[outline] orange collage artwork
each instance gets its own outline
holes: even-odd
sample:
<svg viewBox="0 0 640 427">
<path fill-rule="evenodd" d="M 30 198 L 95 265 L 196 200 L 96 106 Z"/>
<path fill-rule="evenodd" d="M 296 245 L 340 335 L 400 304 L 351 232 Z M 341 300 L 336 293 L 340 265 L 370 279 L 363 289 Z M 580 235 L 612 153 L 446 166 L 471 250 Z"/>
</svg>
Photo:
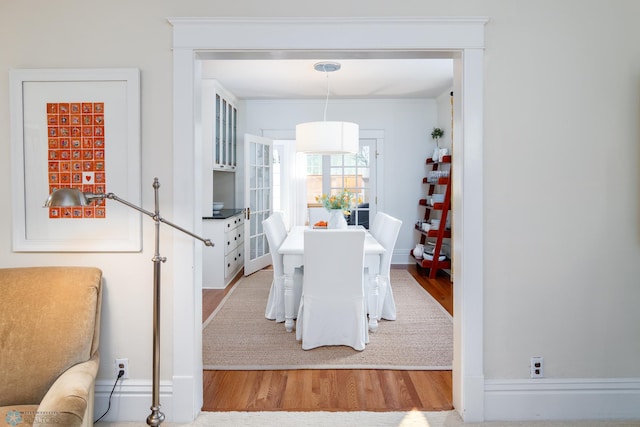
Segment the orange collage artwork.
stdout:
<svg viewBox="0 0 640 427">
<path fill-rule="evenodd" d="M 59 188 L 77 188 L 84 192 L 102 193 L 106 192 L 105 160 L 105 139 L 104 102 L 78 102 L 76 103 L 47 103 L 48 153 L 48 184 L 50 193 Z M 106 218 L 105 200 L 95 205 L 58 208 L 49 208 L 49 218 Z"/>
</svg>

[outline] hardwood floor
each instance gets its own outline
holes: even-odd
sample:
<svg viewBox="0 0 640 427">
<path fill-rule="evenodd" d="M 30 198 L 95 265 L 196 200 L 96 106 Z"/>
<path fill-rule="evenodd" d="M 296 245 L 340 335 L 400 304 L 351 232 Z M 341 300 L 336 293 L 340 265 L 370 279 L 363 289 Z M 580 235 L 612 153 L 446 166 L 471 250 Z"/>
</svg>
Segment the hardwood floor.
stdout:
<svg viewBox="0 0 640 427">
<path fill-rule="evenodd" d="M 204 395 L 203 411 L 404 411 L 408 410 L 437 411 L 453 409 L 452 400 L 452 371 L 351 370 L 347 369 L 333 370 L 226 371 L 203 371 Z M 392 266 L 392 268 L 407 269 L 424 289 L 428 291 L 449 313 L 453 314 L 452 284 L 448 275 L 440 273 L 436 279 L 429 279 L 424 270 L 419 271 L 416 265 Z M 203 321 L 209 316 L 232 287 L 234 283 L 223 290 L 203 290 Z"/>
</svg>

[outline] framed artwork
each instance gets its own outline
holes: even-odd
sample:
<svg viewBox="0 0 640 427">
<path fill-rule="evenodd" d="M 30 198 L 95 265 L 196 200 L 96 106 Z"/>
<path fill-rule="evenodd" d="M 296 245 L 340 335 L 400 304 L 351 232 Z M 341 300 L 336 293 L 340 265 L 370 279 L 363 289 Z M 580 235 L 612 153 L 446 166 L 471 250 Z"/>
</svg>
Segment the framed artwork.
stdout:
<svg viewBox="0 0 640 427">
<path fill-rule="evenodd" d="M 104 200 L 97 205 L 62 208 L 45 208 L 44 203 L 51 192 L 60 188 L 77 188 L 84 192 L 113 193 L 119 197 L 139 206 L 141 197 L 140 112 L 140 78 L 138 69 L 26 69 L 10 71 L 10 93 L 11 115 L 13 248 L 14 252 L 132 252 L 141 250 L 141 214 L 121 204 Z"/>
</svg>

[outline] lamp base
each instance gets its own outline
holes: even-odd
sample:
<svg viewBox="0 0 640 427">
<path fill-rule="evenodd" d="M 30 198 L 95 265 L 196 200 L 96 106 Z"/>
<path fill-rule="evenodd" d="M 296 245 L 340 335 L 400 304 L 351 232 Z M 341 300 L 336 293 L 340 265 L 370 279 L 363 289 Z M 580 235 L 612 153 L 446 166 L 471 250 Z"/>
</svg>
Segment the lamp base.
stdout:
<svg viewBox="0 0 640 427">
<path fill-rule="evenodd" d="M 153 405 L 150 409 L 152 410 L 152 413 L 148 416 L 146 421 L 148 426 L 160 426 L 160 424 L 164 421 L 165 417 L 165 416 L 161 411 L 160 413 L 159 407 L 153 407 Z"/>
</svg>

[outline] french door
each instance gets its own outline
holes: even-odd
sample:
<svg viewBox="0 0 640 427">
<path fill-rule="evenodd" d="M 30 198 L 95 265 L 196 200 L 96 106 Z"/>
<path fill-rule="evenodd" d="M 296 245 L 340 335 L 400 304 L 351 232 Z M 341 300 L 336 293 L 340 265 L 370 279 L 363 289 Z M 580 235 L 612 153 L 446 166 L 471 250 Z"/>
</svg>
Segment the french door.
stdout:
<svg viewBox="0 0 640 427">
<path fill-rule="evenodd" d="M 270 252 L 262 224 L 263 220 L 269 217 L 273 210 L 273 140 L 249 134 L 245 134 L 244 140 L 245 174 L 245 201 L 246 213 L 244 227 L 245 242 L 244 247 L 244 275 L 249 275 L 271 264 Z"/>
</svg>

